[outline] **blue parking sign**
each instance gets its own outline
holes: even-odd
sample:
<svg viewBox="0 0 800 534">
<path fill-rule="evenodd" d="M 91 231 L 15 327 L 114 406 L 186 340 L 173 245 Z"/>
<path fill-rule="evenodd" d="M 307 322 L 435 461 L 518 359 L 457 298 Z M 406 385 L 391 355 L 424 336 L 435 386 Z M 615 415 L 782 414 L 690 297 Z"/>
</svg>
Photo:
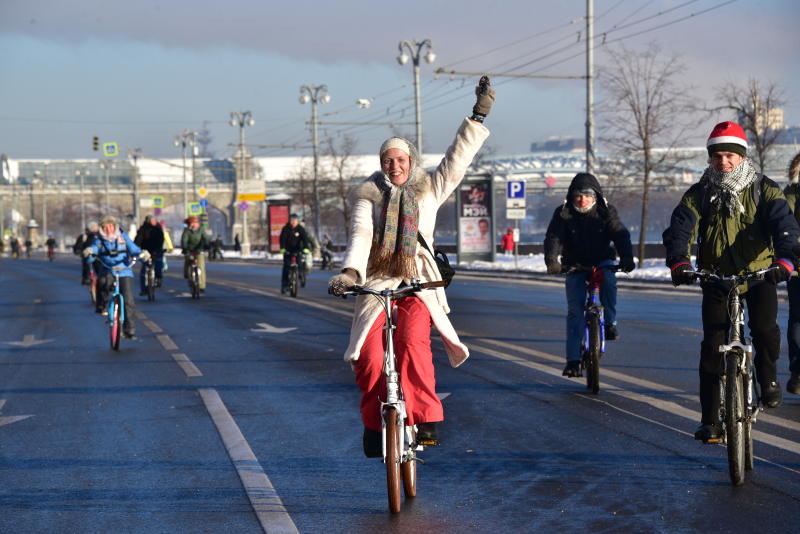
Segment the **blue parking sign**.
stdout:
<svg viewBox="0 0 800 534">
<path fill-rule="evenodd" d="M 202 198 L 199 202 L 200 206 L 204 208 L 208 207 L 208 201 L 206 198 Z"/>
<path fill-rule="evenodd" d="M 507 181 L 507 199 L 525 199 L 525 180 L 519 180 L 515 181 Z"/>
</svg>

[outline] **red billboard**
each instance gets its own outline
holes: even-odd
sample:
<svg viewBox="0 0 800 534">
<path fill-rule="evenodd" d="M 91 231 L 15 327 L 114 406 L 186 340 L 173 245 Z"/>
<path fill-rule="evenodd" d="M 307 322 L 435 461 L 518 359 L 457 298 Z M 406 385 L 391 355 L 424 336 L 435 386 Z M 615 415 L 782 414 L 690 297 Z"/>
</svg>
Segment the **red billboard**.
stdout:
<svg viewBox="0 0 800 534">
<path fill-rule="evenodd" d="M 289 222 L 290 208 L 288 204 L 270 204 L 268 207 L 268 214 L 267 216 L 269 228 L 269 251 L 275 253 L 280 251 L 280 235 L 282 228 Z"/>
</svg>

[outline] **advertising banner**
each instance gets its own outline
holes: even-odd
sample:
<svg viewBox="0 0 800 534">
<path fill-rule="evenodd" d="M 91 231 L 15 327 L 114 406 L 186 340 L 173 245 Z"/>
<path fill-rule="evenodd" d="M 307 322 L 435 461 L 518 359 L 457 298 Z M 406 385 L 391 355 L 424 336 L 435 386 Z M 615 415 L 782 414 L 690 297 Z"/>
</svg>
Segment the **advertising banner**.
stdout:
<svg viewBox="0 0 800 534">
<path fill-rule="evenodd" d="M 494 244 L 494 219 L 493 215 L 494 201 L 493 189 L 491 177 L 476 177 L 466 179 L 457 190 L 458 240 L 458 261 L 493 261 L 495 249 Z"/>
<path fill-rule="evenodd" d="M 268 206 L 268 212 L 267 216 L 269 231 L 269 251 L 275 253 L 280 250 L 280 233 L 285 224 L 289 223 L 290 207 L 287 201 L 286 203 L 270 203 Z"/>
</svg>

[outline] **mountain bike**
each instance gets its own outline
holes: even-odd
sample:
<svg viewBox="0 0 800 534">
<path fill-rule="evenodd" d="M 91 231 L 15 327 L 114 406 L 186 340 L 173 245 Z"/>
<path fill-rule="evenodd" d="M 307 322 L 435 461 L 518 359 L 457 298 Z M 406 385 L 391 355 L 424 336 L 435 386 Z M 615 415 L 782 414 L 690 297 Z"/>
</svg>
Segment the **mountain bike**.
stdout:
<svg viewBox="0 0 800 534">
<path fill-rule="evenodd" d="M 604 309 L 600 300 L 600 292 L 604 279 L 604 269 L 619 271 L 619 265 L 611 265 L 600 267 L 595 266 L 591 267 L 577 265 L 567 269 L 566 274 L 570 274 L 578 272 L 589 272 L 586 282 L 587 299 L 584 306 L 583 323 L 583 333 L 581 345 L 581 371 L 586 373 L 586 387 L 594 394 L 598 394 L 600 385 L 600 360 L 606 348 L 605 343 L 605 322 Z"/>
<path fill-rule="evenodd" d="M 396 289 L 377 290 L 359 286 L 350 287 L 343 295 L 372 295 L 381 300 L 386 320 L 384 325 L 385 339 L 384 366 L 387 396 L 386 401 L 381 403 L 383 460 L 386 466 L 388 502 L 391 513 L 399 513 L 401 505 L 401 481 L 406 498 L 416 497 L 416 485 L 417 477 L 416 462 L 421 460 L 417 458 L 417 452 L 425 449 L 416 442 L 416 425 L 406 425 L 407 416 L 399 374 L 396 368 L 396 361 L 393 342 L 393 333 L 396 327 L 395 319 L 394 301 L 423 290 L 446 286 L 444 281 L 438 281 L 422 283 L 417 280 L 411 280 L 409 285 Z"/>
<path fill-rule="evenodd" d="M 702 281 L 723 284 L 729 288 L 728 299 L 728 315 L 730 322 L 726 344 L 720 346 L 719 350 L 723 355 L 724 370 L 720 377 L 720 420 L 723 426 L 722 438 L 707 441 L 707 443 L 726 443 L 730 478 L 732 483 L 737 486 L 743 484 L 745 477 L 745 471 L 753 469 L 752 424 L 756 422 L 757 414 L 763 409 L 755 388 L 753 358 L 753 347 L 744 332 L 744 311 L 739 286 L 749 281 L 762 280 L 765 273 L 779 267 L 772 267 L 767 269 L 730 276 L 722 276 L 706 271 L 686 271 Z"/>
<path fill-rule="evenodd" d="M 198 259 L 200 252 L 191 252 L 190 254 L 191 262 L 188 281 L 191 292 L 192 299 L 200 299 L 201 290 L 200 286 L 201 274 Z"/>
<path fill-rule="evenodd" d="M 145 280 L 146 294 L 149 301 L 154 301 L 155 299 L 156 280 L 155 273 L 155 265 L 154 260 L 152 257 L 145 263 Z"/>
<path fill-rule="evenodd" d="M 299 287 L 305 287 L 306 276 L 305 275 L 305 268 L 304 255 L 301 251 L 296 253 L 290 252 L 285 253 L 291 257 L 291 262 L 289 266 L 288 279 L 288 287 L 290 295 L 296 299 Z"/>
</svg>

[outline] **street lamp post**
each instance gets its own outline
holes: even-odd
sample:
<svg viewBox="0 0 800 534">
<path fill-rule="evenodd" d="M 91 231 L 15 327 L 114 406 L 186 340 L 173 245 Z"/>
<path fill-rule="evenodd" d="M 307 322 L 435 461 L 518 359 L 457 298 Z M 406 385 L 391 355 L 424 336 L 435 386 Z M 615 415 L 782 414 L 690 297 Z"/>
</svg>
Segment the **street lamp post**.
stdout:
<svg viewBox="0 0 800 534">
<path fill-rule="evenodd" d="M 182 158 L 183 191 L 183 216 L 187 215 L 188 211 L 188 189 L 186 171 L 186 147 L 194 147 L 196 143 L 197 132 L 189 131 L 187 128 L 181 133 L 176 135 L 174 145 L 181 148 Z"/>
<path fill-rule="evenodd" d="M 301 104 L 311 103 L 312 111 L 311 123 L 312 135 L 313 163 L 313 175 L 312 190 L 314 202 L 314 227 L 315 235 L 319 240 L 321 223 L 320 218 L 320 203 L 318 187 L 318 131 L 317 108 L 318 103 L 328 103 L 330 100 L 326 85 L 319 85 L 315 86 L 303 85 L 300 89 L 301 95 L 299 99 Z"/>
<path fill-rule="evenodd" d="M 76 170 L 76 174 L 79 178 L 80 194 L 80 203 L 81 225 L 81 232 L 84 232 L 86 228 L 85 207 L 84 184 L 84 178 L 86 171 L 85 167 L 82 169 Z"/>
<path fill-rule="evenodd" d="M 400 65 L 405 65 L 410 58 L 413 64 L 415 100 L 415 117 L 417 141 L 417 150 L 421 159 L 423 151 L 422 132 L 421 102 L 419 78 L 419 64 L 423 49 L 427 46 L 427 53 L 423 56 L 426 62 L 430 64 L 435 60 L 435 55 L 432 50 L 432 43 L 430 39 L 426 39 L 420 42 L 414 41 L 410 42 L 406 40 L 401 41 L 398 46 L 400 53 L 397 59 Z M 410 56 L 404 52 L 404 46 L 410 52 Z"/>
<path fill-rule="evenodd" d="M 248 177 L 246 172 L 245 159 L 245 135 L 244 131 L 246 126 L 253 126 L 255 123 L 251 111 L 244 111 L 240 112 L 231 112 L 230 117 L 230 125 L 239 127 L 239 154 L 240 158 L 239 175 L 239 180 L 237 180 L 237 189 L 240 181 L 245 181 Z M 242 210 L 242 235 L 241 252 L 242 256 L 249 256 L 251 247 L 249 239 L 247 216 L 247 209 Z"/>
<path fill-rule="evenodd" d="M 138 224 L 140 219 L 139 192 L 139 175 L 138 160 L 142 154 L 142 150 L 139 148 L 135 148 L 128 153 L 133 161 L 133 177 L 132 181 L 133 189 L 133 210 L 135 223 Z"/>
<path fill-rule="evenodd" d="M 111 211 L 110 196 L 110 170 L 114 167 L 114 163 L 109 160 L 102 160 L 101 164 L 104 170 L 105 180 L 105 214 L 110 215 L 112 210 Z"/>
</svg>

